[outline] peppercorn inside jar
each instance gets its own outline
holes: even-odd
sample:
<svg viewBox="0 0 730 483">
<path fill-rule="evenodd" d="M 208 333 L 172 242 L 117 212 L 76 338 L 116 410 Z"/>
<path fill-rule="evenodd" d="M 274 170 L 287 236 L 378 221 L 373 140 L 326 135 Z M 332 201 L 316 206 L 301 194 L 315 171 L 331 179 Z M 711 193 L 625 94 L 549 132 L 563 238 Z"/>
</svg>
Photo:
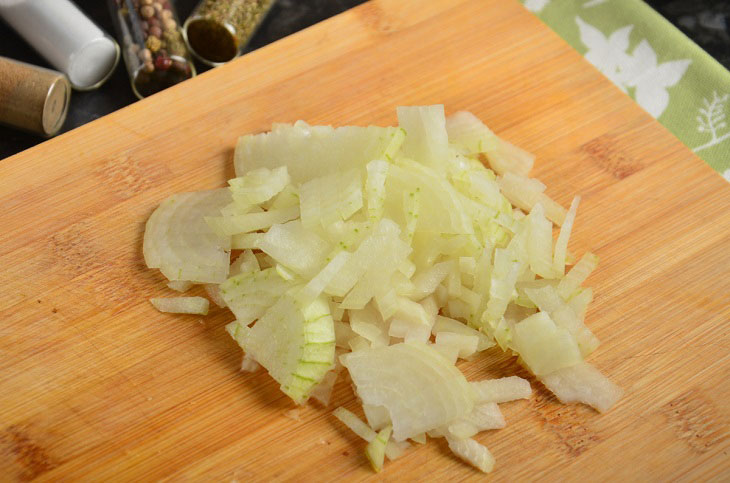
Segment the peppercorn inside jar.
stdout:
<svg viewBox="0 0 730 483">
<path fill-rule="evenodd" d="M 183 30 L 187 44 L 192 52 L 201 62 L 214 67 L 221 65 L 241 55 L 246 46 L 274 4 L 276 0 L 201 0 L 186 21 Z"/>
<path fill-rule="evenodd" d="M 196 73 L 190 53 L 185 43 L 175 10 L 170 0 L 108 0 L 116 30 L 122 44 L 123 54 L 134 94 L 141 99 L 193 77 Z"/>
</svg>

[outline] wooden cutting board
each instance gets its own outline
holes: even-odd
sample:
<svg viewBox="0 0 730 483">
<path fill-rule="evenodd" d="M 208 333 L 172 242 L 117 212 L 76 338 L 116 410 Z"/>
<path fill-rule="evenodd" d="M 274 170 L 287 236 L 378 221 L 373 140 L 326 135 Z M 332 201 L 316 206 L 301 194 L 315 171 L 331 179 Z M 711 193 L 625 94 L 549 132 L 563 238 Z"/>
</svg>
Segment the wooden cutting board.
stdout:
<svg viewBox="0 0 730 483">
<path fill-rule="evenodd" d="M 209 317 L 161 315 L 148 304 L 149 297 L 172 295 L 160 274 L 145 268 L 140 249 L 145 220 L 161 199 L 175 192 L 223 186 L 232 173 L 232 150 L 238 135 L 267 129 L 273 121 L 345 124 L 394 124 L 396 105 L 444 103 L 448 112 L 471 109 L 499 134 L 539 155 L 534 173 L 548 185 L 548 193 L 567 206 L 575 193 L 583 196 L 571 249 L 580 255 L 590 248 L 603 260 L 589 281 L 596 294 L 587 322 L 603 342 L 589 360 L 624 388 L 627 395 L 606 415 L 582 406 L 563 406 L 536 382 L 534 398 L 503 405 L 508 428 L 478 435 L 498 459 L 492 478 L 500 481 L 730 479 L 729 435 L 730 362 L 730 186 L 514 0 L 378 0 L 361 6 L 169 90 L 0 162 L 0 480 L 203 481 L 461 480 L 483 477 L 451 456 L 442 439 L 412 449 L 376 477 L 363 456 L 364 443 L 339 424 L 328 410 L 313 403 L 302 408 L 299 421 L 285 416 L 293 406 L 265 373 L 239 374 L 240 351 L 222 328 L 233 316 L 216 308 Z M 470 379 L 523 373 L 514 361 L 494 353 L 462 366 Z M 357 408 L 346 379 L 337 384 L 332 405 Z"/>
</svg>

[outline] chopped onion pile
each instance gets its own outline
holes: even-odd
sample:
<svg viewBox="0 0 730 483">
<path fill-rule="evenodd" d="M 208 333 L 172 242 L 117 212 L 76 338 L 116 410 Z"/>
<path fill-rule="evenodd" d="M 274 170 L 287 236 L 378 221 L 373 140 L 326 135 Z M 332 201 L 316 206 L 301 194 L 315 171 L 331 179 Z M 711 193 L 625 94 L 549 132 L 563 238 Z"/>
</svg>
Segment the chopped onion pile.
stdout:
<svg viewBox="0 0 730 483">
<path fill-rule="evenodd" d="M 497 404 L 531 397 L 530 382 L 515 376 L 494 380 L 468 381 L 457 366 L 458 359 L 472 359 L 495 345 L 513 355 L 564 403 L 581 402 L 606 412 L 621 396 L 621 390 L 585 360 L 599 342 L 583 321 L 593 292 L 582 285 L 597 264 L 597 257 L 587 252 L 577 263 L 567 248 L 579 201 L 577 196 L 567 211 L 545 194 L 545 185 L 528 175 L 535 157 L 498 137 L 474 115 L 463 111 L 445 118 L 443 106 L 398 107 L 398 127 L 341 127 L 276 124 L 269 133 L 241 136 L 235 151 L 236 178 L 229 180 L 229 188 L 175 195 L 162 202 L 146 224 L 144 254 L 148 267 L 161 269 L 173 290 L 184 292 L 193 284 L 203 284 L 210 299 L 236 316 L 226 329 L 245 352 L 241 370 L 253 371 L 262 365 L 298 405 L 314 397 L 326 405 L 339 371 L 347 369 L 368 423 L 341 407 L 333 414 L 368 442 L 364 453 L 376 471 L 409 449 L 409 442 L 426 443 L 426 437 L 443 437 L 454 454 L 485 473 L 493 470 L 494 456 L 474 438 L 478 433 L 507 425 Z M 208 301 L 197 297 L 151 300 L 162 312 L 207 313 Z M 561 227 L 554 243 L 553 225 Z M 231 249 L 240 251 L 231 264 Z"/>
</svg>

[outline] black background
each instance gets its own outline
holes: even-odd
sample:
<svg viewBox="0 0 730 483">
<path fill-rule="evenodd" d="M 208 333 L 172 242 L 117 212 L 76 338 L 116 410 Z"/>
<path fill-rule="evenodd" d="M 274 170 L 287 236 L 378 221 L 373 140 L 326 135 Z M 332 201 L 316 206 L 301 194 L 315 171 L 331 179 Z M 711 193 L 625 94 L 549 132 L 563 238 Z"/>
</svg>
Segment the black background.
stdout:
<svg viewBox="0 0 730 483">
<path fill-rule="evenodd" d="M 730 41 L 728 26 L 730 22 L 730 2 L 707 0 L 651 0 L 647 2 L 681 29 L 721 62 L 730 69 Z M 364 2 L 364 0 L 278 0 L 267 18 L 249 45 L 248 51 L 258 48 Z M 88 92 L 73 92 L 69 113 L 62 132 L 72 129 L 123 107 L 136 101 L 130 86 L 123 60 L 122 60 L 111 78 L 99 89 Z M 51 67 L 10 28 L 0 20 L 0 55 L 41 66 Z M 0 125 L 0 160 L 42 142 L 43 138 L 6 127 Z M 77 5 L 107 32 L 115 36 L 106 0 L 76 0 Z M 187 17 L 199 0 L 177 0 L 175 4 L 181 21 Z M 208 69 L 196 62 L 199 74 Z M 716 26 L 724 20 L 724 31 Z"/>
</svg>

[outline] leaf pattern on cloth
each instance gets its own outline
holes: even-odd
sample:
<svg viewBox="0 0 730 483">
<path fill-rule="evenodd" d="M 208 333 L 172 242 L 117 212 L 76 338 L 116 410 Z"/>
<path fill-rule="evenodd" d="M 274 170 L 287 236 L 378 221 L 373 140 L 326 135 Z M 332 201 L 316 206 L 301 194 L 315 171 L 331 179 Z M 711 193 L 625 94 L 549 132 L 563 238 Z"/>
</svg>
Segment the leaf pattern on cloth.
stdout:
<svg viewBox="0 0 730 483">
<path fill-rule="evenodd" d="M 576 22 L 579 28 L 581 40 L 588 50 L 583 57 L 593 65 L 620 88 L 626 92 L 622 76 L 623 67 L 629 64 L 630 58 L 626 51 L 629 45 L 629 39 L 633 26 L 629 25 L 615 31 L 607 37 L 595 27 L 583 21 L 580 17 L 576 16 Z"/>
<path fill-rule="evenodd" d="M 541 12 L 550 2 L 550 0 L 525 0 L 524 3 L 525 8 L 532 12 L 537 13 Z"/>
<path fill-rule="evenodd" d="M 627 86 L 636 88 L 635 95 L 635 101 L 657 119 L 664 111 L 669 103 L 669 93 L 666 88 L 676 85 L 684 75 L 692 60 L 687 59 L 670 61 L 658 64 L 656 54 L 647 41 L 643 39 L 634 50 L 630 63 L 625 67 L 624 78 Z"/>
<path fill-rule="evenodd" d="M 518 0 L 523 4 L 573 47 L 640 106 L 654 117 L 715 170 L 730 181 L 730 72 L 668 22 L 647 4 L 639 0 Z"/>
<path fill-rule="evenodd" d="M 654 50 L 645 38 L 636 46 L 631 54 L 627 53 L 633 24 L 614 30 L 607 38 L 599 29 L 576 16 L 575 20 L 578 26 L 581 41 L 588 49 L 584 57 L 627 94 L 629 88 L 635 88 L 633 97 L 639 105 L 655 118 L 659 118 L 668 106 L 670 97 L 667 89 L 677 84 L 683 76 L 691 63 L 690 59 L 675 60 L 659 64 Z"/>
<path fill-rule="evenodd" d="M 698 124 L 697 131 L 701 133 L 710 133 L 710 140 L 702 145 L 693 148 L 694 153 L 719 144 L 730 138 L 730 130 L 726 129 L 727 125 L 724 107 L 728 99 L 728 94 L 718 95 L 717 91 L 713 91 L 713 96 L 711 100 L 704 98 L 702 101 L 704 107 L 700 107 L 698 110 L 700 114 L 696 117 Z M 723 175 L 729 180 L 730 170 L 726 170 Z"/>
</svg>

